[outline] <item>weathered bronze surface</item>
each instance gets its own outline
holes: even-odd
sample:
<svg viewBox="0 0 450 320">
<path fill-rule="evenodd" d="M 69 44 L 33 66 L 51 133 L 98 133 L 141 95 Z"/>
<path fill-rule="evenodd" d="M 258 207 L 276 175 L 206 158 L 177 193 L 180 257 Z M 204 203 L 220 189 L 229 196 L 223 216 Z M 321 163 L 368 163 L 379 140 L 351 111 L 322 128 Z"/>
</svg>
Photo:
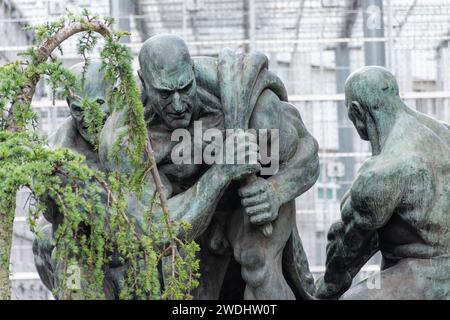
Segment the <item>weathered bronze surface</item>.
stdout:
<svg viewBox="0 0 450 320">
<path fill-rule="evenodd" d="M 351 187 L 341 204 L 342 220 L 331 226 L 328 236 L 326 270 L 324 278 L 319 281 L 316 296 L 322 298 L 337 298 L 345 292 L 342 299 L 450 299 L 450 232 L 450 132 L 448 124 L 437 121 L 406 106 L 400 98 L 398 85 L 393 75 L 382 67 L 365 67 L 353 73 L 346 82 L 345 93 L 349 116 L 361 138 L 370 141 L 372 148 L 372 157 L 365 161 Z M 376 251 L 381 251 L 383 259 L 380 273 L 348 290 L 353 277 Z"/>
<path fill-rule="evenodd" d="M 328 238 L 326 272 L 315 286 L 296 226 L 294 199 L 310 188 L 318 177 L 318 144 L 306 129 L 297 110 L 287 102 L 287 93 L 280 79 L 268 70 L 268 58 L 260 53 L 246 53 L 223 50 L 218 57 L 191 57 L 184 41 L 176 35 L 159 35 L 146 40 L 139 54 L 139 73 L 146 120 L 172 219 L 188 221 L 193 227 L 181 237 L 198 240 L 200 246 L 201 282 L 194 295 L 198 299 L 450 299 L 450 293 L 450 195 L 450 134 L 449 125 L 430 118 L 407 107 L 400 98 L 397 82 L 390 72 L 380 67 L 365 67 L 353 73 L 346 82 L 346 104 L 349 116 L 361 138 L 370 141 L 373 154 L 361 167 L 356 178 L 341 204 L 342 219 L 330 227 Z M 124 128 L 124 111 L 110 114 L 99 137 L 89 137 L 84 130 L 82 112 L 76 98 L 68 101 L 72 114 L 51 139 L 53 146 L 66 147 L 86 156 L 86 164 L 107 172 L 125 172 L 132 170 L 125 152 L 120 155 L 121 162 L 111 161 L 109 154 Z M 279 169 L 263 176 L 260 163 L 233 164 L 197 162 L 195 158 L 196 150 L 202 153 L 211 147 L 211 141 L 196 140 L 196 124 L 201 123 L 200 134 L 206 134 L 210 128 L 223 132 L 224 145 L 236 137 L 228 134 L 227 129 L 241 129 L 238 136 L 250 129 L 253 133 L 268 129 L 268 138 L 277 138 Z M 44 283 L 53 289 L 58 278 L 58 267 L 50 257 L 52 232 L 58 224 L 58 214 L 50 198 L 43 230 L 47 237 L 35 241 L 34 248 L 38 270 Z M 127 214 L 141 224 L 155 190 L 154 181 L 148 177 L 142 196 L 128 195 Z M 372 287 L 373 277 L 351 288 L 352 280 L 365 263 L 379 250 L 383 257 L 382 272 L 378 275 L 379 287 Z M 104 101 L 106 86 L 99 74 L 99 63 L 92 63 L 86 76 L 85 91 L 90 98 Z M 105 290 L 109 299 L 117 298 L 120 280 L 127 268 L 113 259 L 107 271 Z M 173 135 L 178 129 L 185 129 L 193 142 L 192 151 L 185 163 L 174 162 L 173 155 L 179 146 Z M 236 147 L 232 155 L 250 155 L 248 145 Z M 259 135 L 257 140 L 249 143 L 261 148 L 262 142 Z M 99 141 L 98 153 L 92 146 L 90 141 Z M 155 222 L 162 213 L 155 209 Z M 80 76 L 81 65 L 73 70 Z M 125 149 L 127 141 L 119 141 Z"/>
<path fill-rule="evenodd" d="M 312 186 L 318 175 L 317 143 L 304 126 L 297 110 L 287 102 L 287 94 L 282 82 L 268 70 L 268 58 L 260 53 L 246 54 L 224 50 L 217 59 L 205 57 L 190 57 L 186 44 L 181 38 L 171 35 L 160 35 L 149 39 L 144 44 L 139 55 L 139 75 L 142 85 L 142 95 L 148 128 L 172 218 L 189 222 L 193 228 L 183 237 L 196 239 L 200 244 L 201 284 L 194 294 L 197 299 L 239 298 L 254 299 L 281 299 L 310 298 L 314 291 L 314 286 L 296 226 L 294 199 Z M 178 143 L 170 139 L 175 129 L 185 129 L 194 134 L 194 123 L 201 120 L 203 133 L 212 128 L 222 130 L 225 140 L 234 138 L 226 135 L 225 129 L 277 129 L 279 170 L 269 175 L 260 175 L 261 164 L 209 164 L 204 163 L 174 164 L 170 155 Z M 98 154 L 88 145 L 89 138 L 83 135 L 83 126 L 77 121 L 74 103 L 70 103 L 73 117 L 57 133 L 60 146 L 68 147 L 87 156 L 89 164 L 104 170 L 126 172 L 131 169 L 126 154 L 120 156 L 121 162 L 110 161 L 109 153 L 124 127 L 124 113 L 116 112 L 108 117 L 100 137 Z M 149 206 L 155 187 L 150 177 L 145 183 L 145 194 L 138 199 L 130 193 L 127 213 L 142 224 L 144 210 Z M 38 268 L 47 285 L 51 287 L 50 261 L 44 244 L 35 246 Z M 117 281 L 124 266 L 115 265 L 110 269 L 118 269 L 111 277 L 111 298 L 117 295 Z M 100 76 L 86 77 L 87 86 L 102 88 Z M 233 151 L 237 154 L 249 152 L 247 147 L 238 147 Z M 205 149 L 209 143 L 201 143 L 193 148 Z M 153 213 L 156 221 L 161 212 Z M 56 226 L 55 219 L 48 220 Z"/>
</svg>

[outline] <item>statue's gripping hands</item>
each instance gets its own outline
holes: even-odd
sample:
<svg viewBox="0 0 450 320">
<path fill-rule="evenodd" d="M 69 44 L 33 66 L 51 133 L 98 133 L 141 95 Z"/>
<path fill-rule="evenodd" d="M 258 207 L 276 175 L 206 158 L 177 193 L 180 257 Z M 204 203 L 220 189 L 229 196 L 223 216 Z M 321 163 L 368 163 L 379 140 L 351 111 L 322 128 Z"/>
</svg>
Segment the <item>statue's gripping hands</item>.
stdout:
<svg viewBox="0 0 450 320">
<path fill-rule="evenodd" d="M 163 185 L 163 190 L 168 200 L 168 209 L 172 220 L 184 220 L 192 226 L 187 234 L 179 235 L 187 239 L 194 239 L 203 233 L 208 226 L 221 196 L 232 181 L 257 172 L 261 169 L 260 164 L 214 165 L 207 168 L 198 164 L 177 165 L 172 162 L 171 153 L 176 144 L 171 138 L 173 131 L 177 129 L 192 130 L 192 122 L 199 117 L 199 111 L 204 118 L 204 126 L 214 126 L 220 116 L 220 110 L 200 110 L 197 94 L 197 88 L 190 57 L 186 56 L 187 48 L 183 42 L 181 46 L 171 42 L 165 43 L 169 47 L 161 48 L 162 44 L 146 42 L 139 56 L 141 68 L 139 75 L 141 79 L 149 134 Z M 119 155 L 119 162 L 112 159 L 109 155 L 113 145 L 125 129 L 124 116 L 127 110 L 113 113 L 106 123 L 100 139 L 99 154 L 101 161 L 109 171 L 129 172 L 131 168 L 127 153 L 123 150 Z M 143 196 L 138 199 L 133 194 L 129 194 L 128 213 L 136 218 L 138 222 L 142 222 L 143 214 L 150 204 L 156 188 L 152 177 L 148 176 L 145 183 Z M 246 145 L 240 145 L 234 150 L 234 154 L 244 154 L 247 158 L 250 151 L 257 148 L 253 141 Z M 154 208 L 154 223 L 163 223 L 161 208 Z M 168 73 L 166 68 L 171 66 L 177 68 Z M 129 147 L 125 141 L 121 144 L 124 148 Z M 168 59 L 163 62 L 157 59 Z M 148 57 L 149 52 L 153 55 Z"/>
<path fill-rule="evenodd" d="M 450 235 L 448 231 L 450 223 L 450 132 L 447 125 L 432 119 L 407 107 L 400 99 L 396 80 L 392 74 L 380 67 L 365 67 L 352 74 L 347 81 L 345 93 L 349 116 L 362 139 L 370 141 L 373 154 L 361 167 L 351 189 L 342 201 L 341 208 L 342 219 L 330 228 L 328 235 L 326 270 L 324 277 L 319 280 L 316 295 L 320 298 L 338 298 L 350 287 L 352 279 L 375 252 L 381 251 L 383 258 L 381 275 L 377 273 L 379 288 L 373 288 L 365 281 L 347 291 L 342 298 L 371 299 L 450 299 Z"/>
</svg>

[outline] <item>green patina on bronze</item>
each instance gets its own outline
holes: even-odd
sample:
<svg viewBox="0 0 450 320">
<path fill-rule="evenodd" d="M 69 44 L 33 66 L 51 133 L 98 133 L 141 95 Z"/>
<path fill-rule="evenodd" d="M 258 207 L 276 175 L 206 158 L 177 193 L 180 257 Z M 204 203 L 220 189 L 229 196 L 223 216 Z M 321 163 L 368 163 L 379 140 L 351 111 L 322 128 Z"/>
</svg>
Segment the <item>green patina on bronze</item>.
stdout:
<svg viewBox="0 0 450 320">
<path fill-rule="evenodd" d="M 437 121 L 406 106 L 399 96 L 399 89 L 394 76 L 382 67 L 365 67 L 353 73 L 346 82 L 345 93 L 349 116 L 361 138 L 370 141 L 372 148 L 372 157 L 365 161 L 351 187 L 341 204 L 342 220 L 332 225 L 328 235 L 327 259 L 325 277 L 319 281 L 317 295 L 321 298 L 335 298 L 340 296 L 349 288 L 352 279 L 375 252 L 381 251 L 383 258 L 381 273 L 353 287 L 343 295 L 343 299 L 450 299 L 450 293 L 450 182 L 450 132 L 448 124 Z M 370 287 L 370 282 L 380 282 L 379 288 Z"/>
<path fill-rule="evenodd" d="M 139 55 L 141 85 L 147 125 L 161 177 L 171 219 L 175 221 L 185 221 L 191 225 L 190 229 L 177 229 L 180 238 L 197 240 L 201 247 L 200 256 L 201 278 L 200 285 L 193 296 L 198 299 L 239 298 L 276 299 L 311 298 L 314 291 L 313 281 L 296 227 L 294 199 L 312 186 L 318 175 L 317 143 L 306 129 L 296 109 L 288 103 L 286 91 L 281 81 L 269 71 L 267 57 L 259 53 L 251 54 L 235 53 L 229 50 L 223 51 L 218 58 L 191 57 L 184 41 L 175 35 L 160 35 L 149 39 L 144 44 Z M 174 129 L 185 128 L 193 132 L 193 121 L 202 121 L 203 129 L 214 128 L 222 130 L 232 127 L 279 130 L 280 170 L 271 176 L 257 176 L 253 181 L 238 183 L 250 174 L 258 174 L 261 168 L 259 164 L 228 165 L 220 164 L 173 164 L 169 156 L 177 141 L 170 141 Z M 81 134 L 84 125 L 77 121 L 73 108 L 78 105 L 69 100 L 72 111 L 71 127 L 61 127 L 59 138 L 71 135 L 70 139 L 83 139 L 85 144 L 81 153 L 92 156 L 92 164 L 108 172 L 128 173 L 132 168 L 127 152 L 126 125 L 127 109 L 113 112 L 108 118 L 99 137 L 97 152 L 90 136 Z M 147 233 L 145 214 L 154 198 L 155 186 L 152 178 L 147 177 L 142 195 L 131 193 L 127 196 L 127 215 L 138 222 L 138 233 Z M 85 79 L 86 88 L 103 88 L 102 79 L 88 69 Z M 114 283 L 127 268 L 114 260 L 113 271 L 107 278 Z M 245 119 L 237 126 L 237 120 L 227 121 L 238 106 Z M 260 232 L 260 226 L 271 222 L 273 231 L 269 238 Z M 86 90 L 90 99 L 101 99 L 99 90 Z M 151 218 L 160 222 L 161 209 L 154 207 Z M 240 147 L 235 152 L 248 152 Z M 76 150 L 79 144 L 68 146 Z M 163 262 L 163 281 L 166 275 Z M 109 156 L 117 150 L 116 157 Z"/>
<path fill-rule="evenodd" d="M 142 84 L 146 118 L 159 169 L 162 175 L 171 215 L 175 220 L 185 220 L 193 226 L 190 232 L 183 236 L 198 240 L 201 246 L 200 257 L 201 278 L 200 286 L 194 295 L 196 299 L 216 299 L 237 292 L 236 298 L 277 299 L 310 298 L 314 289 L 312 279 L 295 225 L 295 208 L 293 200 L 312 186 L 318 175 L 317 143 L 306 130 L 296 109 L 286 101 L 286 92 L 280 80 L 268 70 L 268 60 L 264 55 L 235 53 L 226 49 L 216 58 L 190 56 L 185 42 L 176 35 L 159 35 L 146 40 L 139 54 L 140 76 Z M 250 174 L 259 172 L 259 165 L 182 164 L 178 165 L 171 162 L 170 154 L 176 142 L 170 139 L 173 129 L 185 128 L 193 132 L 193 121 L 202 121 L 203 130 L 210 128 L 225 129 L 236 126 L 227 120 L 239 105 L 243 110 L 244 120 L 239 128 L 268 129 L 280 129 L 280 171 L 269 177 L 257 177 L 252 183 L 239 186 L 238 182 Z M 123 117 L 119 112 L 111 116 L 106 123 L 99 151 L 100 156 L 111 170 L 127 170 L 127 160 L 123 156 L 119 162 L 108 159 L 108 151 L 120 135 Z M 141 208 L 146 208 L 148 197 L 135 202 L 129 211 L 138 221 L 142 220 Z M 274 225 L 273 235 L 267 238 L 259 230 L 259 226 L 270 222 Z M 280 250 L 285 252 L 284 256 L 279 254 Z M 227 278 L 235 279 L 230 283 Z M 153 190 L 149 181 L 149 190 Z"/>
<path fill-rule="evenodd" d="M 190 229 L 176 228 L 176 235 L 183 240 L 195 239 L 201 247 L 199 254 L 201 275 L 200 285 L 193 295 L 197 299 L 243 298 L 248 299 L 333 299 L 337 298 L 382 299 L 414 298 L 441 299 L 450 297 L 449 214 L 450 131 L 448 125 L 432 119 L 407 107 L 400 98 L 398 85 L 393 75 L 384 68 L 367 66 L 355 72 L 347 79 L 345 94 L 349 116 L 361 138 L 370 141 L 373 155 L 363 165 L 341 205 L 342 219 L 330 227 L 325 276 L 318 281 L 316 290 L 296 226 L 294 199 L 311 187 L 318 177 L 318 144 L 306 129 L 297 110 L 287 102 L 286 91 L 280 79 L 268 70 L 268 60 L 263 54 L 222 51 L 218 58 L 204 57 L 191 57 L 184 41 L 176 35 L 159 35 L 146 40 L 139 54 L 139 73 L 147 128 L 153 147 L 171 220 L 184 221 L 191 225 Z M 130 173 L 133 168 L 127 148 L 127 109 L 111 111 L 103 102 L 108 87 L 97 74 L 99 66 L 94 62 L 86 71 L 84 92 L 94 103 L 91 109 L 79 108 L 78 91 L 73 92 L 74 99 L 68 101 L 72 116 L 58 131 L 55 145 L 64 146 L 85 155 L 89 164 L 106 172 Z M 269 176 L 258 175 L 261 165 L 176 164 L 171 161 L 171 153 L 178 141 L 171 141 L 172 131 L 183 127 L 193 134 L 193 121 L 202 121 L 203 129 L 279 129 L 280 170 Z M 137 222 L 137 232 L 144 235 L 149 232 L 145 213 L 154 200 L 156 188 L 153 178 L 147 175 L 141 195 L 131 192 L 127 196 L 126 210 L 129 217 Z M 383 255 L 380 289 L 369 289 L 366 281 L 349 289 L 353 278 L 367 261 L 379 250 Z M 113 257 L 106 278 L 107 297 L 115 298 L 127 266 Z M 41 276 L 50 287 L 55 272 L 49 266 L 48 241 L 34 244 Z M 93 110 L 101 132 L 85 132 L 83 122 L 86 110 Z M 164 212 L 155 206 L 151 218 L 158 225 Z M 270 223 L 273 228 L 271 236 L 260 233 L 261 227 Z M 161 282 L 167 280 L 166 260 L 163 260 Z M 203 149 L 209 145 L 203 141 L 199 148 Z M 47 218 L 53 225 L 57 219 Z"/>
</svg>

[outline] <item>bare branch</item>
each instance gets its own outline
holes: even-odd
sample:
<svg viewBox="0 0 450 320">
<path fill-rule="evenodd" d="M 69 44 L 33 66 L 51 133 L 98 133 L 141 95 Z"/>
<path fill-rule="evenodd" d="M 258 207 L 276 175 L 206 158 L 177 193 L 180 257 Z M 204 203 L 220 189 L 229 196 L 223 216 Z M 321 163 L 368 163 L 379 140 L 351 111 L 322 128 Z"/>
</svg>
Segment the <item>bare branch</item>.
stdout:
<svg viewBox="0 0 450 320">
<path fill-rule="evenodd" d="M 77 23 L 72 23 L 62 28 L 46 41 L 41 46 L 37 51 L 37 63 L 39 64 L 45 62 L 56 48 L 64 41 L 70 37 L 78 33 L 88 31 L 92 31 L 100 34 L 104 37 L 110 36 L 112 34 L 108 27 L 104 22 L 98 21 L 85 21 L 84 23 L 76 22 Z M 40 74 L 36 74 L 28 80 L 27 84 L 23 87 L 22 91 L 17 100 L 12 103 L 10 111 L 10 115 L 13 115 L 13 109 L 18 104 L 26 104 L 31 103 L 38 82 L 40 78 Z M 9 123 L 7 130 L 15 133 L 18 129 L 16 122 L 13 116 L 10 116 Z"/>
</svg>

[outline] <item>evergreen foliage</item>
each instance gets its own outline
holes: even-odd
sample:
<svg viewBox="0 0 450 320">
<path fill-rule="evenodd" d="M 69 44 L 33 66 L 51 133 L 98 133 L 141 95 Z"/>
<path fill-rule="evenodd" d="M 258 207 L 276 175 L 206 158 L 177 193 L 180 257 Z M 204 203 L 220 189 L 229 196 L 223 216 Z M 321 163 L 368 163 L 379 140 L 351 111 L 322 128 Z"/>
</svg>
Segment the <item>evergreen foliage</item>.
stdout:
<svg viewBox="0 0 450 320">
<path fill-rule="evenodd" d="M 184 241 L 178 238 L 175 230 L 190 228 L 184 221 L 171 221 L 164 196 L 158 186 L 158 175 L 144 118 L 144 110 L 131 65 L 132 56 L 128 48 L 120 42 L 120 38 L 127 33 L 111 31 L 112 18 L 102 20 L 84 11 L 80 16 L 70 13 L 57 21 L 34 27 L 37 44 L 22 54 L 22 60 L 0 67 L 0 299 L 8 299 L 10 290 L 9 273 L 9 260 L 17 191 L 21 188 L 28 188 L 31 193 L 30 226 L 37 236 L 42 236 L 36 230 L 37 219 L 44 213 L 50 200 L 54 202 L 63 218 L 54 238 L 54 257 L 61 268 L 55 294 L 66 299 L 104 299 L 103 287 L 106 269 L 113 252 L 119 256 L 119 260 L 129 268 L 121 287 L 120 299 L 188 299 L 192 290 L 198 285 L 199 265 L 196 254 L 200 247 L 193 241 Z M 71 72 L 63 67 L 61 62 L 52 52 L 57 49 L 63 55 L 61 44 L 74 34 L 80 34 L 78 41 L 78 52 L 85 62 L 85 71 L 89 61 L 89 54 L 99 41 L 98 36 L 104 37 L 104 45 L 100 52 L 105 79 L 115 84 L 106 103 L 116 109 L 125 111 L 130 146 L 127 151 L 134 169 L 131 174 L 119 173 L 108 174 L 86 166 L 84 157 L 67 149 L 49 149 L 45 140 L 36 130 L 38 118 L 31 109 L 31 101 L 37 83 L 42 76 L 52 86 L 54 97 L 66 98 L 76 86 L 83 87 Z M 145 232 L 138 234 L 135 221 L 127 215 L 125 195 L 131 191 L 139 194 L 142 190 L 142 180 L 151 173 L 157 184 L 151 207 L 147 210 Z M 90 136 L 98 136 L 102 128 L 103 111 L 98 103 L 83 96 L 82 106 Z M 68 270 L 73 264 L 81 268 L 82 290 L 71 290 L 66 286 Z M 161 290 L 157 266 L 162 260 L 170 262 L 163 265 L 167 268 L 164 290 Z M 163 210 L 162 219 L 152 215 L 152 210 L 158 206 Z"/>
</svg>

